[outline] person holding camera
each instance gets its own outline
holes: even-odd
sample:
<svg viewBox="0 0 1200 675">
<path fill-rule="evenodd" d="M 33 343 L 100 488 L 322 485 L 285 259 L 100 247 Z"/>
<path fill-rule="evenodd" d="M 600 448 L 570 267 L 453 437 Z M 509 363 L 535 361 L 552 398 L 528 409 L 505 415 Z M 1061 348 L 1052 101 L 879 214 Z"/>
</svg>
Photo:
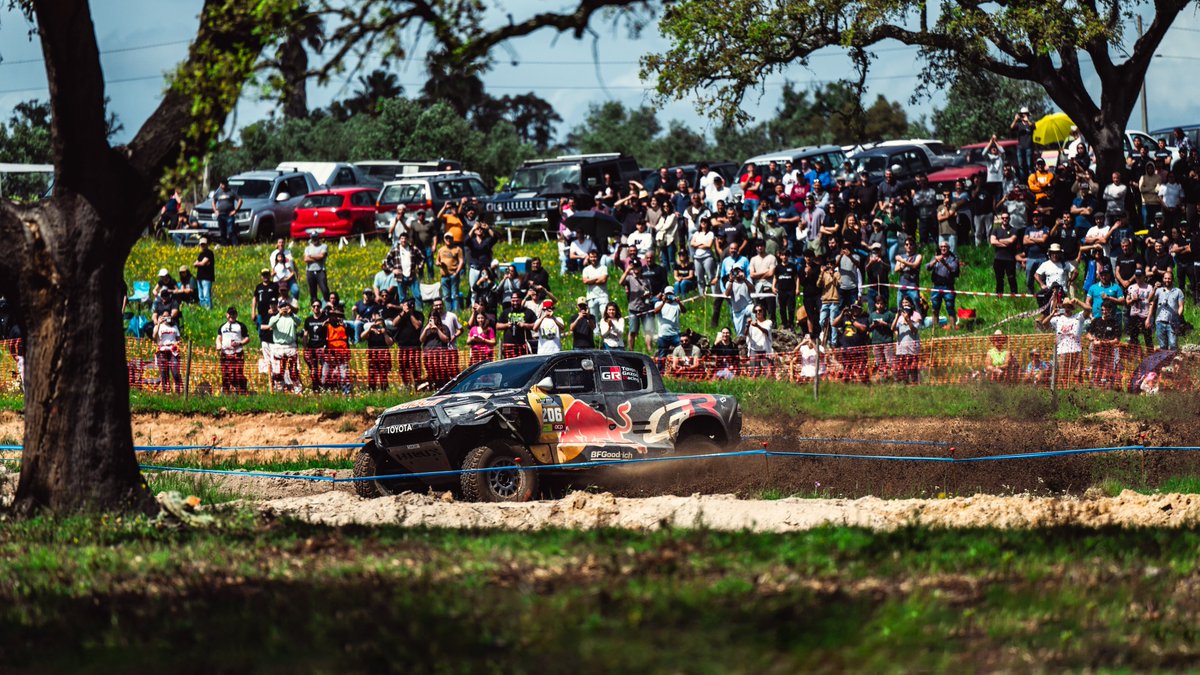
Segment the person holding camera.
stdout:
<svg viewBox="0 0 1200 675">
<path fill-rule="evenodd" d="M 572 334 L 572 349 L 595 349 L 595 333 L 597 326 L 596 316 L 590 310 L 588 299 L 582 296 L 576 299 L 577 313 L 570 325 L 570 330 Z"/>
<path fill-rule="evenodd" d="M 429 386 L 435 390 L 453 378 L 457 364 L 457 355 L 455 343 L 462 330 L 460 322 L 455 314 L 447 311 L 443 300 L 439 299 L 432 302 L 429 318 L 421 334 L 421 341 L 425 356 L 425 367 Z"/>
<path fill-rule="evenodd" d="M 934 289 L 931 295 L 933 322 L 934 326 L 939 325 L 939 314 L 944 301 L 947 314 L 947 324 L 945 328 L 952 330 L 957 330 L 957 323 L 955 283 L 960 271 L 959 261 L 947 242 L 941 242 L 934 258 L 925 266 L 931 273 L 931 279 Z"/>
<path fill-rule="evenodd" d="M 385 322 L 381 315 L 377 315 L 364 329 L 362 339 L 367 343 L 368 389 L 378 391 L 385 390 L 388 386 L 389 376 L 392 369 L 392 362 L 390 348 L 395 342 L 386 329 Z"/>
<path fill-rule="evenodd" d="M 269 331 L 271 338 L 268 353 L 270 360 L 273 388 L 279 391 L 293 390 L 297 393 L 301 392 L 300 376 L 296 356 L 297 333 L 300 323 L 293 314 L 291 302 L 287 299 L 279 299 L 277 313 L 273 314 L 266 325 L 260 325 L 260 329 Z"/>
<path fill-rule="evenodd" d="M 922 319 L 912 299 L 904 295 L 900 300 L 900 311 L 896 313 L 891 326 L 891 330 L 895 340 L 896 372 L 898 381 L 913 384 L 919 383 L 919 367 L 920 341 L 919 330 Z"/>
<path fill-rule="evenodd" d="M 250 340 L 250 335 L 246 326 L 238 320 L 238 313 L 236 307 L 230 306 L 226 313 L 226 322 L 220 326 L 217 333 L 216 344 L 218 350 L 221 374 L 221 392 L 225 394 L 232 393 L 247 393 L 247 383 L 244 372 L 244 349 Z"/>
<path fill-rule="evenodd" d="M 566 325 L 563 320 L 555 315 L 553 300 L 546 300 L 542 303 L 540 315 L 534 323 L 531 330 L 538 338 L 537 354 L 553 354 L 562 351 L 561 334 Z"/>
<path fill-rule="evenodd" d="M 183 388 L 180 365 L 181 361 L 180 346 L 180 330 L 173 316 L 168 313 L 163 313 L 156 316 L 153 337 L 156 342 L 156 360 L 159 371 L 161 388 L 164 393 L 169 393 L 173 381 L 175 393 L 181 393 Z"/>
<path fill-rule="evenodd" d="M 1031 118 L 1029 108 L 1024 106 L 1015 114 L 1009 128 L 1014 131 L 1018 142 L 1017 153 L 1017 170 L 1022 181 L 1032 172 L 1033 161 L 1033 137 L 1035 125 Z"/>
</svg>

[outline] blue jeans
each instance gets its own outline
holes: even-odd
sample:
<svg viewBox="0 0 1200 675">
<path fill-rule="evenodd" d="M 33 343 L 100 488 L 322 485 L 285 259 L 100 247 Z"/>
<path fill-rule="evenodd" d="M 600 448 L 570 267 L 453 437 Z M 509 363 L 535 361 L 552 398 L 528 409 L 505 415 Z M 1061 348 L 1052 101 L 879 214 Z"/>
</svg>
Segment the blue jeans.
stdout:
<svg viewBox="0 0 1200 675">
<path fill-rule="evenodd" d="M 669 356 L 675 348 L 680 345 L 680 338 L 676 335 L 671 336 L 661 336 L 657 338 L 657 348 L 656 357 L 661 358 Z"/>
<path fill-rule="evenodd" d="M 839 302 L 838 307 L 839 311 L 856 302 L 859 296 L 858 288 L 844 289 L 839 288 Z"/>
<path fill-rule="evenodd" d="M 906 297 L 909 298 L 912 303 L 914 308 L 919 308 L 919 291 L 915 290 L 908 290 L 898 289 L 896 299 L 896 307 L 899 308 L 902 299 Z"/>
<path fill-rule="evenodd" d="M 426 278 L 432 280 L 434 277 L 434 272 L 436 267 L 432 246 L 422 247 L 422 253 L 425 266 Z"/>
<path fill-rule="evenodd" d="M 836 334 L 831 334 L 830 330 L 834 319 L 839 312 L 839 303 L 834 303 L 822 302 L 820 309 L 819 322 L 821 337 L 830 336 L 830 343 L 836 343 Z"/>
<path fill-rule="evenodd" d="M 233 244 L 237 242 L 237 235 L 235 222 L 235 218 L 233 214 L 225 215 L 218 214 L 216 217 L 218 229 L 226 244 Z"/>
<path fill-rule="evenodd" d="M 456 311 L 459 309 L 460 299 L 459 281 L 460 273 L 441 278 L 441 296 L 449 309 Z"/>
<path fill-rule="evenodd" d="M 1026 268 L 1025 272 L 1027 292 L 1033 295 L 1037 293 L 1036 283 L 1034 279 L 1036 271 L 1041 264 L 1046 262 L 1047 258 L 1043 257 L 1028 257 L 1026 263 Z M 1113 269 L 1116 269 L 1114 265 Z"/>
<path fill-rule="evenodd" d="M 731 315 L 734 331 L 734 335 L 742 335 L 752 311 L 753 305 L 749 304 L 746 308 L 741 311 L 733 311 L 731 306 Z"/>
<path fill-rule="evenodd" d="M 677 295 L 681 297 L 685 296 L 688 292 L 696 289 L 697 285 L 695 281 L 691 280 L 683 280 L 675 283 L 674 287 Z"/>
<path fill-rule="evenodd" d="M 673 239 L 672 241 L 661 248 L 660 252 L 662 264 L 665 269 L 670 270 L 675 262 L 677 254 L 677 248 Z"/>
<path fill-rule="evenodd" d="M 344 322 L 347 329 L 347 333 L 349 340 L 352 344 L 357 344 L 360 340 L 361 334 L 364 324 L 365 323 L 359 320 L 348 319 Z"/>
<path fill-rule="evenodd" d="M 1177 349 L 1177 339 L 1175 327 L 1171 322 L 1155 321 L 1155 330 L 1156 340 L 1159 348 L 1173 351 Z"/>
<path fill-rule="evenodd" d="M 1033 160 L 1033 150 L 1031 146 L 1030 148 L 1018 148 L 1016 152 L 1017 160 L 1017 171 L 1021 179 L 1025 178 L 1032 172 Z"/>
<path fill-rule="evenodd" d="M 212 288 L 213 282 L 209 280 L 197 280 L 198 300 L 201 307 L 208 309 L 212 309 Z"/>
<path fill-rule="evenodd" d="M 934 285 L 934 291 L 931 295 L 932 315 L 937 318 L 944 300 L 948 319 L 955 313 L 955 294 L 953 289 L 943 285 Z"/>
</svg>

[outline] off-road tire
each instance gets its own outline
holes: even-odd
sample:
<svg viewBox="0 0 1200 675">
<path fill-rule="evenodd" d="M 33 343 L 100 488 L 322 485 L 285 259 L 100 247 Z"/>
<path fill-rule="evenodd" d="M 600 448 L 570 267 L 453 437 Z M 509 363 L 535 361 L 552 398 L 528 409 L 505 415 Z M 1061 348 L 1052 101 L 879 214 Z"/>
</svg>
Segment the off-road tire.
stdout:
<svg viewBox="0 0 1200 675">
<path fill-rule="evenodd" d="M 538 493 L 539 478 L 535 470 L 501 471 L 462 473 L 460 477 L 463 496 L 466 501 L 481 502 L 520 502 L 531 501 Z M 478 447 L 468 452 L 461 467 L 465 470 L 475 470 L 507 465 L 527 467 L 535 466 L 535 461 L 528 451 L 521 447 L 496 445 Z"/>
<path fill-rule="evenodd" d="M 275 238 L 275 225 L 274 221 L 270 219 L 266 219 L 259 222 L 256 234 L 256 241 L 263 243 L 271 243 Z"/>
<path fill-rule="evenodd" d="M 679 455 L 705 455 L 718 453 L 722 450 L 721 446 L 709 437 L 699 434 L 691 434 L 677 441 L 675 452 Z"/>
<path fill-rule="evenodd" d="M 404 473 L 404 470 L 389 459 L 373 446 L 365 446 L 356 457 L 353 469 L 353 476 L 357 478 Z M 404 480 L 395 479 L 383 481 L 353 481 L 354 489 L 357 495 L 363 498 L 374 498 L 394 495 L 407 491 L 419 491 L 422 486 L 414 480 Z"/>
</svg>

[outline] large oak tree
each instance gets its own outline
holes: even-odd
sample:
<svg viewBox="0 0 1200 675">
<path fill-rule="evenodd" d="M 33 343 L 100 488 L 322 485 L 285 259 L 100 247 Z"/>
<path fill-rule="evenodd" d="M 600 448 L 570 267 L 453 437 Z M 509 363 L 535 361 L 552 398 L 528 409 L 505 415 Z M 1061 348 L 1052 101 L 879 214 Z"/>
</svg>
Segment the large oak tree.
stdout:
<svg viewBox="0 0 1200 675">
<path fill-rule="evenodd" d="M 160 104 L 126 146 L 109 143 L 103 74 L 89 3 L 85 0 L 9 0 L 25 10 L 41 41 L 50 96 L 52 160 L 56 171 L 54 196 L 31 206 L 0 201 L 0 293 L 16 298 L 26 326 L 25 438 L 15 509 L 24 515 L 44 508 L 59 512 L 92 509 L 152 510 L 155 506 L 138 469 L 133 449 L 121 307 L 123 267 L 136 239 L 158 210 L 158 187 L 167 173 L 195 167 L 212 146 L 247 82 L 261 64 L 264 50 L 286 33 L 303 4 L 296 0 L 205 0 L 187 59 L 175 69 Z M 502 41 L 546 27 L 581 35 L 595 14 L 608 7 L 626 8 L 646 4 L 641 0 L 583 0 L 563 13 L 544 12 L 494 28 L 482 26 L 482 4 L 474 0 L 390 0 L 386 2 L 333 4 L 347 10 L 369 6 L 388 22 L 373 25 L 400 41 L 408 28 L 424 23 L 432 26 L 445 61 L 474 62 Z M 331 61 L 348 57 L 353 38 L 367 40 L 360 25 L 350 27 Z"/>
<path fill-rule="evenodd" d="M 810 54 L 829 45 L 848 48 L 861 73 L 869 66 L 874 46 L 889 40 L 920 47 L 926 82 L 943 86 L 958 72 L 980 70 L 1041 85 L 1053 102 L 1069 115 L 1095 150 L 1101 172 L 1124 165 L 1122 136 L 1152 57 L 1166 32 L 1190 0 L 1070 0 L 1063 2 L 1016 0 L 983 4 L 974 0 L 950 0 L 932 5 L 919 0 L 722 0 L 682 0 L 668 6 L 659 27 L 672 44 L 667 52 L 643 59 L 643 76 L 657 77 L 657 92 L 665 98 L 694 94 L 710 109 L 735 117 L 746 91 L 760 90 L 765 77 L 793 64 L 807 64 Z M 1143 36 L 1128 39 L 1137 11 L 1152 10 Z M 1083 69 L 1090 68 L 1099 82 L 1097 97 L 1088 94 Z"/>
</svg>

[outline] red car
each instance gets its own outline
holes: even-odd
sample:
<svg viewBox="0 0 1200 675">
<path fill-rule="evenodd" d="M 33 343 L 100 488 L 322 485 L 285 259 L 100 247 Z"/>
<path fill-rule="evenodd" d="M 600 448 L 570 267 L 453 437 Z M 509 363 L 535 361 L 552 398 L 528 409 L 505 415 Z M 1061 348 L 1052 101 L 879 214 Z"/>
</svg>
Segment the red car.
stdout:
<svg viewBox="0 0 1200 675">
<path fill-rule="evenodd" d="M 985 159 L 984 155 L 988 142 L 963 145 L 959 150 L 955 164 L 938 171 L 928 174 L 929 182 L 939 191 L 952 189 L 956 180 L 970 180 L 974 183 L 983 179 L 986 173 Z M 1005 163 L 1016 166 L 1016 150 L 1018 142 L 1014 140 L 999 140 L 998 144 L 1005 155 Z"/>
<path fill-rule="evenodd" d="M 314 232 L 326 237 L 338 237 L 374 231 L 378 190 L 356 187 L 333 189 L 314 192 L 307 195 L 296 208 L 295 217 L 290 228 L 290 234 L 293 239 L 304 239 Z"/>
</svg>

